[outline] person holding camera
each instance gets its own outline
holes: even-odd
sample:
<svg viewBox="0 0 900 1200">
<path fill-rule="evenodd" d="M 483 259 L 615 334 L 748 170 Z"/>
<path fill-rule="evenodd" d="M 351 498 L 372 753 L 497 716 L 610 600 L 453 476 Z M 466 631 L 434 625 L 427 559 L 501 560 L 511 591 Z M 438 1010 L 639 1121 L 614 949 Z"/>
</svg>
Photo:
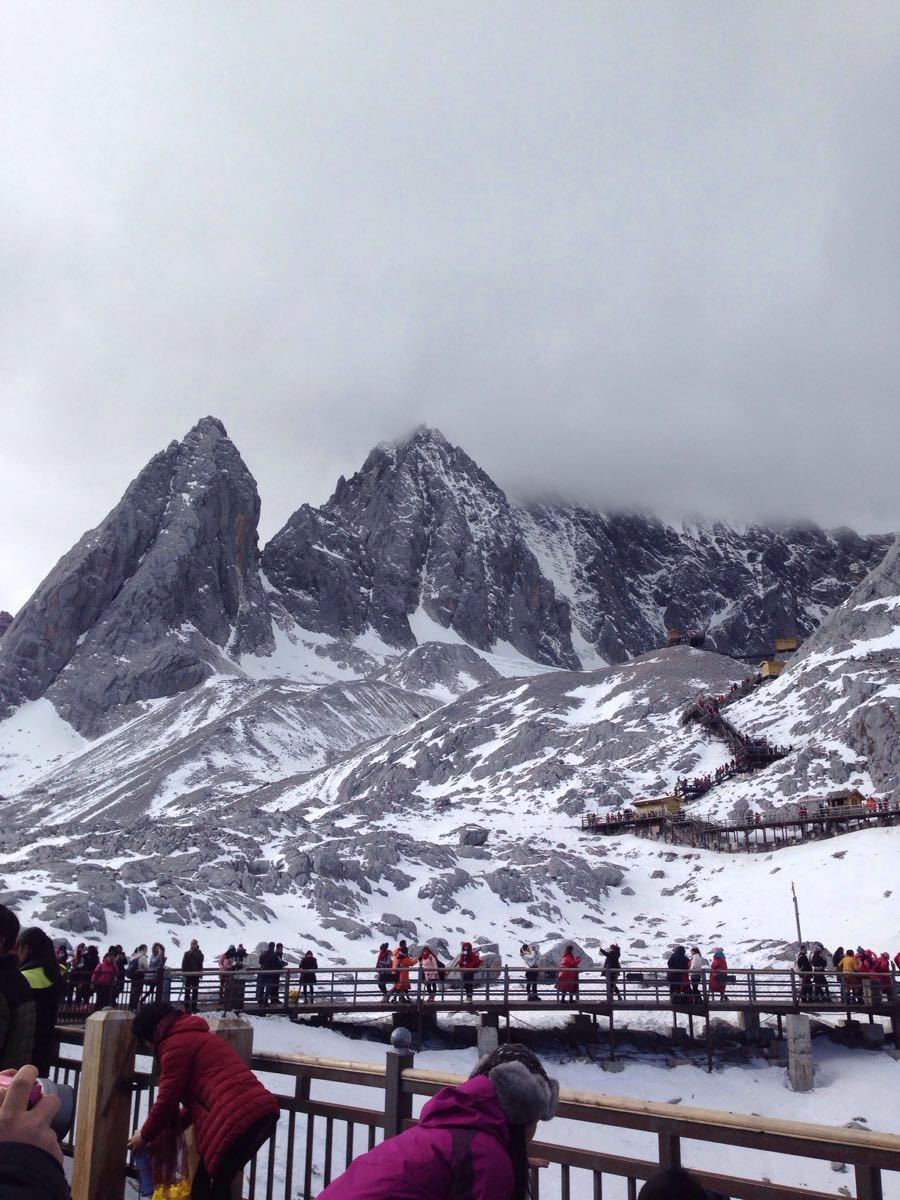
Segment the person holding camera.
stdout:
<svg viewBox="0 0 900 1200">
<path fill-rule="evenodd" d="M 29 1064 L 7 1074 L 12 1075 L 0 1105 L 0 1195 L 6 1200 L 69 1200 L 70 1192 L 63 1168 L 63 1153 L 52 1123 L 61 1105 L 60 1096 L 46 1093 L 32 1105 L 31 1100 L 38 1074 L 37 1067 Z"/>
</svg>

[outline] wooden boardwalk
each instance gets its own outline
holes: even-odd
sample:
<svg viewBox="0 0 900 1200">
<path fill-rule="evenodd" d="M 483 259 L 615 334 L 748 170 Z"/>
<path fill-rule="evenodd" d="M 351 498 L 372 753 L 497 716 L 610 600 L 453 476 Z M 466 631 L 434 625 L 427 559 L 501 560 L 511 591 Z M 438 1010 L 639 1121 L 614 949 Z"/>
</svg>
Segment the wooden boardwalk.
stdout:
<svg viewBox="0 0 900 1200">
<path fill-rule="evenodd" d="M 581 819 L 581 829 L 586 832 L 604 835 L 631 833 L 673 844 L 715 850 L 765 852 L 788 845 L 837 836 L 865 828 L 900 825 L 900 804 L 873 811 L 865 805 L 827 809 L 800 815 L 800 805 L 752 819 L 746 818 L 729 822 L 720 822 L 693 817 L 689 813 L 644 815 L 629 809 L 613 820 L 601 819 L 601 814 L 588 814 Z"/>
<path fill-rule="evenodd" d="M 356 1015 L 376 1019 L 388 1016 L 420 1033 L 439 1016 L 477 1015 L 482 1024 L 505 1024 L 508 1033 L 512 1013 L 544 1012 L 586 1015 L 595 1025 L 600 1017 L 608 1023 L 610 1054 L 615 1055 L 616 1015 L 644 1012 L 666 1012 L 675 1026 L 682 1015 L 693 1032 L 694 1021 L 703 1022 L 709 1043 L 709 1021 L 717 1014 L 740 1014 L 745 1027 L 757 1027 L 762 1016 L 774 1017 L 778 1023 L 790 1013 L 839 1016 L 872 1023 L 878 1018 L 888 1019 L 895 1044 L 900 1050 L 900 978 L 895 970 L 888 976 L 856 976 L 847 987 L 831 972 L 819 978 L 816 990 L 793 969 L 730 969 L 724 995 L 709 990 L 709 970 L 704 971 L 695 991 L 686 990 L 667 968 L 625 967 L 614 978 L 598 967 L 580 971 L 578 993 L 572 998 L 558 990 L 555 970 L 540 969 L 536 999 L 529 999 L 525 968 L 506 966 L 480 970 L 470 984 L 451 969 L 430 996 L 425 980 L 414 973 L 406 996 L 388 999 L 393 985 L 380 986 L 371 966 L 364 968 L 320 968 L 304 999 L 300 972 L 295 968 L 279 972 L 168 972 L 162 993 L 177 1005 L 194 996 L 193 985 L 196 980 L 196 1011 L 286 1014 L 293 1019 L 312 1017 L 324 1022 Z M 82 1023 L 92 1008 L 72 1003 L 60 1013 L 60 1024 Z M 128 993 L 123 991 L 118 1007 L 128 1008 Z M 156 998 L 149 990 L 140 1000 Z"/>
</svg>

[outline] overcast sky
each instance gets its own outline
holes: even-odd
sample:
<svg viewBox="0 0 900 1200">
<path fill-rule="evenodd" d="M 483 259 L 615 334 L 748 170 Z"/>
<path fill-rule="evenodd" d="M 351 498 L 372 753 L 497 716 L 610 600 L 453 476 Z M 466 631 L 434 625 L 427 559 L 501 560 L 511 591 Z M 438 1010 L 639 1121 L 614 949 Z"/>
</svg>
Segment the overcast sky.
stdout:
<svg viewBox="0 0 900 1200">
<path fill-rule="evenodd" d="M 800 516 L 870 530 L 900 527 L 898 484 L 900 4 L 884 3 L 687 2 L 405 2 L 189 3 L 2 0 L 0 25 L 0 607 L 17 608 L 65 549 L 105 514 L 149 456 L 209 412 L 222 418 L 260 484 L 267 536 L 303 501 L 321 502 L 373 445 L 425 422 L 441 427 L 516 497 L 555 494 L 593 504 L 742 519 Z"/>
</svg>

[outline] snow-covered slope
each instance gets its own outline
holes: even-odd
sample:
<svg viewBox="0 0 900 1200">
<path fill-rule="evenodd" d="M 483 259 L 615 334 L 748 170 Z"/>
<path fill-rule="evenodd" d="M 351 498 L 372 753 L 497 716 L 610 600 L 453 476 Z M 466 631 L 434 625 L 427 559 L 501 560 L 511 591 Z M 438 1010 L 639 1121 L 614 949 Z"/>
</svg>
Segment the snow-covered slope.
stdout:
<svg viewBox="0 0 900 1200">
<path fill-rule="evenodd" d="M 796 751 L 766 772 L 767 784 L 763 807 L 809 798 L 820 798 L 840 787 L 851 787 L 892 800 L 900 799 L 900 539 L 881 562 L 837 609 L 830 614 L 777 680 L 731 707 L 728 716 L 749 733 L 764 734 L 779 744 L 792 744 Z M 729 783 L 699 806 L 725 812 L 746 799 L 760 800 L 759 790 L 746 781 Z"/>
<path fill-rule="evenodd" d="M 262 683 L 228 676 L 207 681 L 201 688 L 155 705 L 150 713 L 109 734 L 35 778 L 19 792 L 15 812 L 27 814 L 27 822 L 70 823 L 74 828 L 98 816 L 126 827 L 139 816 L 226 819 L 229 801 L 266 781 L 282 779 L 286 774 L 307 773 L 322 767 L 350 749 L 409 726 L 437 706 L 428 696 L 404 691 L 384 680 L 356 681 L 305 688 L 282 680 Z"/>
<path fill-rule="evenodd" d="M 704 613 L 726 641 L 748 641 L 812 624 L 828 603 L 843 600 L 783 674 L 728 710 L 738 727 L 794 744 L 788 757 L 760 774 L 731 781 L 697 802 L 697 811 L 731 812 L 780 804 L 851 782 L 893 799 L 899 795 L 898 547 L 844 600 L 853 579 L 885 549 L 878 540 L 800 531 L 675 530 L 640 518 L 605 518 L 570 509 L 517 511 L 473 462 L 430 430 L 377 452 L 319 513 L 289 523 L 261 570 L 255 556 L 256 487 L 218 422 L 207 421 L 152 462 L 107 521 L 62 561 L 0 642 L 7 714 L 0 726 L 0 789 L 5 799 L 0 871 L 6 901 L 63 934 L 147 928 L 243 927 L 250 938 L 271 922 L 297 929 L 340 957 L 377 936 L 412 930 L 453 938 L 479 931 L 509 948 L 519 936 L 573 935 L 582 943 L 621 932 L 652 960 L 666 939 L 689 935 L 750 945 L 755 933 L 778 951 L 786 937 L 780 905 L 754 913 L 744 879 L 760 889 L 783 862 L 675 853 L 650 843 L 582 836 L 580 813 L 671 792 L 676 778 L 714 770 L 729 752 L 679 717 L 699 693 L 720 693 L 747 674 L 746 663 L 685 647 L 652 650 L 666 627 Z M 881 831 L 858 844 L 881 863 L 872 876 L 873 926 L 893 920 L 884 880 L 897 831 Z M 587 660 L 635 655 L 617 666 L 577 672 L 568 637 L 568 604 L 575 614 L 575 645 Z M 832 862 L 827 844 L 794 861 L 810 877 Z M 740 903 L 727 910 L 722 870 L 741 870 Z M 71 593 L 74 607 L 57 629 L 52 616 Z M 106 562 L 116 585 L 92 585 Z"/>
</svg>

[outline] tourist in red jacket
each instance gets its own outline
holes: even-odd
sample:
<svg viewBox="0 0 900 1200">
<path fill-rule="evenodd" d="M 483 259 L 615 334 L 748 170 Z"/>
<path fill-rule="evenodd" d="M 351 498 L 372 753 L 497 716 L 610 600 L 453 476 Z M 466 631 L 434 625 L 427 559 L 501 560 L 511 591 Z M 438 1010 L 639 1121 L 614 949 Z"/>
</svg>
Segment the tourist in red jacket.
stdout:
<svg viewBox="0 0 900 1200">
<path fill-rule="evenodd" d="M 462 943 L 461 951 L 457 960 L 457 966 L 459 970 L 462 987 L 465 991 L 466 998 L 469 1003 L 473 1002 L 474 981 L 476 971 L 482 964 L 481 958 L 473 948 L 471 943 L 467 941 Z"/>
<path fill-rule="evenodd" d="M 709 987 L 711 992 L 716 994 L 720 1001 L 725 1001 L 726 997 L 727 975 L 727 961 L 722 948 L 714 948 L 712 952 Z"/>
<path fill-rule="evenodd" d="M 576 955 L 572 945 L 567 945 L 560 964 L 557 983 L 561 1003 L 565 1003 L 568 996 L 569 1003 L 573 1004 L 578 1000 L 579 980 L 578 968 L 581 962 L 581 956 Z"/>
<path fill-rule="evenodd" d="M 156 1099 L 143 1125 L 128 1144 L 135 1150 L 147 1144 L 153 1156 L 156 1144 L 164 1144 L 169 1136 L 193 1124 L 200 1160 L 191 1193 L 192 1200 L 229 1200 L 232 1181 L 275 1131 L 279 1113 L 278 1099 L 263 1086 L 229 1043 L 211 1033 L 207 1022 L 197 1015 L 188 1014 L 163 1001 L 145 1005 L 134 1019 L 134 1037 L 151 1045 L 161 1067 Z"/>
</svg>

